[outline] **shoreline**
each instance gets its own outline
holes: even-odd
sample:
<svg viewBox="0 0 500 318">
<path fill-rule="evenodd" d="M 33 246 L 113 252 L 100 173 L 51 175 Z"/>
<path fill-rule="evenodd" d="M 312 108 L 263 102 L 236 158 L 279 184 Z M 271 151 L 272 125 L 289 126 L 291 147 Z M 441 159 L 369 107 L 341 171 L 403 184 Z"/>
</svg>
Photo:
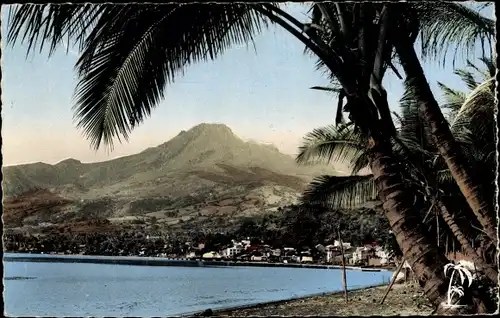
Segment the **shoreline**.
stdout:
<svg viewBox="0 0 500 318">
<path fill-rule="evenodd" d="M 300 296 L 279 300 L 270 301 L 262 302 L 251 304 L 235 306 L 227 307 L 225 308 L 213 309 L 212 312 L 214 316 L 221 315 L 227 315 L 228 313 L 237 312 L 244 310 L 251 309 L 260 309 L 269 306 L 284 304 L 289 302 L 293 302 L 298 301 L 309 299 L 315 297 L 336 296 L 342 294 L 343 296 L 343 289 L 338 291 L 316 293 L 304 296 Z M 349 293 L 352 292 L 368 290 L 374 288 L 385 286 L 388 285 L 385 283 L 381 283 L 379 284 L 361 287 L 358 287 L 348 290 Z M 203 314 L 206 310 L 197 311 L 180 315 L 182 317 L 199 316 Z"/>
<path fill-rule="evenodd" d="M 218 260 L 202 260 L 174 259 L 155 257 L 125 256 L 64 255 L 37 254 L 16 256 L 7 256 L 3 255 L 3 261 L 10 262 L 42 262 L 65 263 L 85 263 L 102 264 L 125 265 L 152 266 L 171 266 L 194 267 L 233 267 L 237 266 L 258 267 L 276 267 L 299 268 L 326 269 L 342 269 L 342 266 L 336 265 L 311 264 L 291 263 L 248 262 L 244 261 Z M 370 272 L 376 272 L 391 271 L 390 269 L 382 268 L 368 268 L 349 266 L 345 266 L 346 270 L 350 270 Z"/>
<path fill-rule="evenodd" d="M 417 315 L 430 315 L 434 309 L 426 299 L 418 286 L 411 284 L 400 284 L 394 285 L 384 304 L 380 305 L 379 302 L 386 290 L 388 284 L 381 284 L 372 286 L 356 288 L 348 291 L 349 300 L 346 304 L 342 290 L 329 293 L 324 293 L 284 300 L 267 302 L 251 305 L 238 306 L 222 309 L 212 309 L 211 316 L 243 317 L 248 316 L 363 316 L 375 315 L 386 316 L 398 315 L 402 316 Z M 199 311 L 195 313 L 183 315 L 181 316 L 206 316 L 205 311 Z"/>
</svg>

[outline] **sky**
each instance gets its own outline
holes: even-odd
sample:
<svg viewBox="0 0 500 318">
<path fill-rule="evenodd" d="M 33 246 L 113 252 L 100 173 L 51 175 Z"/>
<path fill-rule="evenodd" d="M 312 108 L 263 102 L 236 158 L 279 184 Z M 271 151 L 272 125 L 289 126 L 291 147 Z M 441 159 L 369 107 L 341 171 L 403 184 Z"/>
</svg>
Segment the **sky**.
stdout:
<svg viewBox="0 0 500 318">
<path fill-rule="evenodd" d="M 7 46 L 2 40 L 2 152 L 4 165 L 38 162 L 53 164 L 70 157 L 85 162 L 103 161 L 126 155 L 133 154 L 168 141 L 182 130 L 186 130 L 202 122 L 226 124 L 242 139 L 274 144 L 282 152 L 294 155 L 304 135 L 315 128 L 332 124 L 335 117 L 336 100 L 330 94 L 308 88 L 317 85 L 328 86 L 328 81 L 324 75 L 314 69 L 315 58 L 303 53 L 303 44 L 278 26 L 272 26 L 255 37 L 256 52 L 252 45 L 231 48 L 215 61 L 191 65 L 182 77 L 166 88 L 165 99 L 139 127 L 133 131 L 128 142 L 116 143 L 113 151 L 109 153 L 103 148 L 96 152 L 74 123 L 72 110 L 74 89 L 77 81 L 73 67 L 79 53 L 71 49 L 68 55 L 62 46 L 49 60 L 47 53 L 30 55 L 26 60 L 26 45 Z M 465 90 L 465 86 L 454 73 L 450 62 L 444 68 L 436 62 L 424 63 L 425 72 L 437 99 L 441 97 L 437 88 L 437 80 L 451 87 Z M 384 81 L 391 109 L 396 110 L 403 91 L 401 81 L 389 72 Z M 306 11 L 302 5 L 292 4 L 287 10 L 301 21 L 306 21 Z M 8 6 L 2 6 L 2 38 L 5 39 Z M 463 61 L 459 61 L 456 66 L 464 66 Z"/>
</svg>

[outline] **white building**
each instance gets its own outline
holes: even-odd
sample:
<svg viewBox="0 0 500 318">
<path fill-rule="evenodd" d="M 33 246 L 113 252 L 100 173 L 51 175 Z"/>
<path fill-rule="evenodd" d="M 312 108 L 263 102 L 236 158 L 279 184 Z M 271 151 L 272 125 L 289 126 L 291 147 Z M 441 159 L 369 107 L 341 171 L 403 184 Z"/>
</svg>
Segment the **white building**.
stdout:
<svg viewBox="0 0 500 318">
<path fill-rule="evenodd" d="M 327 249 L 326 254 L 326 262 L 330 263 L 331 262 L 335 259 L 333 258 L 339 254 L 337 250 L 331 249 Z"/>
<path fill-rule="evenodd" d="M 252 260 L 250 261 L 262 261 L 263 259 L 263 257 L 261 256 L 252 255 L 250 259 Z"/>
<path fill-rule="evenodd" d="M 277 248 L 278 249 L 272 249 L 271 251 L 271 255 L 278 257 L 281 256 L 281 249 Z"/>
<path fill-rule="evenodd" d="M 301 257 L 300 261 L 304 263 L 312 263 L 313 261 L 313 260 L 312 256 L 301 256 Z"/>
<path fill-rule="evenodd" d="M 217 258 L 221 258 L 220 254 L 216 252 L 212 252 L 214 251 L 210 252 L 209 252 L 202 255 L 202 258 L 206 258 L 210 259 Z"/>
<path fill-rule="evenodd" d="M 383 264 L 387 264 L 389 261 L 389 253 L 381 248 L 382 247 L 377 247 L 375 250 L 375 256 L 381 259 L 380 263 Z"/>
<path fill-rule="evenodd" d="M 232 258 L 237 255 L 241 253 L 244 249 L 243 249 L 242 245 L 237 243 L 234 246 L 226 248 L 222 251 L 222 256 L 228 258 Z"/>
<path fill-rule="evenodd" d="M 333 245 L 328 245 L 325 247 L 326 251 L 326 261 L 329 262 L 333 262 L 334 260 L 338 261 L 338 256 L 342 254 L 340 246 L 340 242 L 336 240 Z M 343 246 L 345 258 L 347 262 L 347 255 L 346 250 L 350 249 L 352 244 L 343 242 L 342 246 Z"/>
<path fill-rule="evenodd" d="M 357 246 L 356 251 L 354 251 L 352 255 L 352 259 L 353 263 L 358 263 L 356 262 L 364 261 L 368 260 L 369 257 L 374 254 L 373 248 L 368 247 L 364 246 L 366 247 L 358 247 Z"/>
<path fill-rule="evenodd" d="M 342 247 L 345 249 L 350 249 L 351 247 L 351 243 L 346 242 L 342 242 Z M 336 240 L 335 239 L 333 246 L 335 247 L 339 247 L 341 246 L 340 241 Z"/>
<path fill-rule="evenodd" d="M 241 240 L 241 244 L 245 249 L 251 245 L 250 238 L 248 238 L 244 240 Z"/>
<path fill-rule="evenodd" d="M 186 256 L 186 258 L 191 259 L 196 258 L 196 255 L 194 251 L 189 252 Z"/>
</svg>

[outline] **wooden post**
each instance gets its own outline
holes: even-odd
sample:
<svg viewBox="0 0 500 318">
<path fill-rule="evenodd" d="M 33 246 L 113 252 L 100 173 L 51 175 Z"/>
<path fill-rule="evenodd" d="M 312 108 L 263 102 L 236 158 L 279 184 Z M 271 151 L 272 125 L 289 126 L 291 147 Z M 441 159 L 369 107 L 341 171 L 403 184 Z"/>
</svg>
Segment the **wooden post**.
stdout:
<svg viewBox="0 0 500 318">
<path fill-rule="evenodd" d="M 448 238 L 448 233 L 446 236 L 445 250 L 445 254 L 447 258 L 448 256 L 448 251 L 449 253 L 448 244 L 449 239 Z"/>
<path fill-rule="evenodd" d="M 437 245 L 439 249 L 440 243 L 440 239 L 439 224 L 439 219 L 437 211 L 436 214 L 436 218 L 437 234 Z"/>
<path fill-rule="evenodd" d="M 394 275 L 392 278 L 390 283 L 383 297 L 380 302 L 380 304 L 381 306 L 384 302 L 394 283 L 404 264 L 405 260 L 404 258 L 403 258 Z M 406 274 L 405 275 L 406 277 Z"/>
<path fill-rule="evenodd" d="M 343 246 L 343 242 L 341 238 L 340 231 L 340 226 L 338 229 L 338 233 L 340 245 L 342 260 L 342 278 L 344 293 L 344 297 L 347 304 L 348 301 L 347 280 L 346 278 L 345 259 Z"/>
</svg>

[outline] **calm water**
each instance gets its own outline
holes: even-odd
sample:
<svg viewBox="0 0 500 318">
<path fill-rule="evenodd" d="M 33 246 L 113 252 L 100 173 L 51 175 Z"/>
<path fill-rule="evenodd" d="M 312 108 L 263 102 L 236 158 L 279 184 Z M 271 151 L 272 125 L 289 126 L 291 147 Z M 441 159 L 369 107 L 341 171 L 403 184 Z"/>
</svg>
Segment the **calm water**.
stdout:
<svg viewBox="0 0 500 318">
<path fill-rule="evenodd" d="M 341 271 L 332 269 L 274 268 L 250 267 L 169 267 L 70 263 L 4 262 L 4 277 L 23 276 L 36 278 L 24 280 L 4 280 L 4 290 L 5 312 L 11 316 L 157 316 L 174 315 L 209 309 L 229 307 L 279 300 L 325 292 L 342 290 Z M 348 288 L 367 286 L 389 281 L 392 272 L 371 272 L 347 271 Z"/>
</svg>

